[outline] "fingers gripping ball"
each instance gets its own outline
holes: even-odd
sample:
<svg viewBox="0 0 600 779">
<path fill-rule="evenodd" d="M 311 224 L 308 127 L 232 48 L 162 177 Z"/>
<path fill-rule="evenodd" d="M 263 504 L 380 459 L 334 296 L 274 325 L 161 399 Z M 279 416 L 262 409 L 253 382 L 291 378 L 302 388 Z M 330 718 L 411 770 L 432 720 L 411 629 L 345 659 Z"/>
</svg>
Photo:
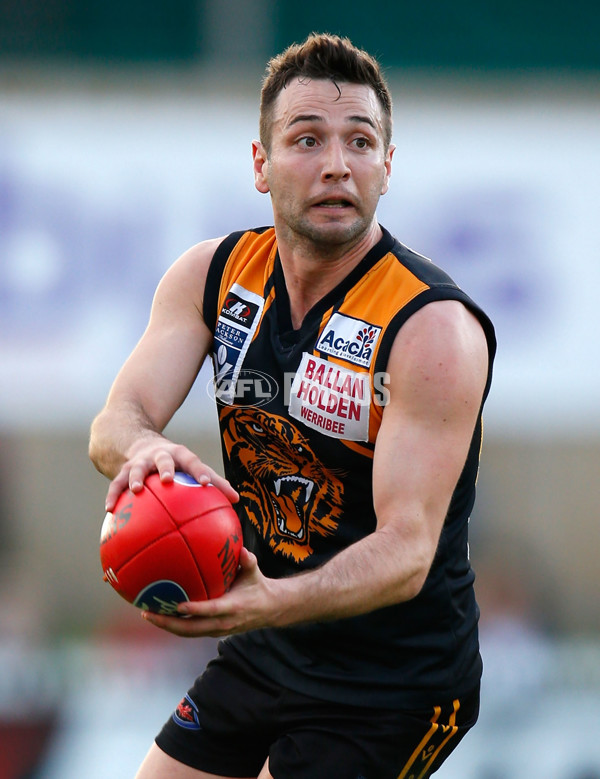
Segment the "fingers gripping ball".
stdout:
<svg viewBox="0 0 600 779">
<path fill-rule="evenodd" d="M 105 579 L 126 600 L 141 609 L 164 614 L 175 614 L 177 603 L 218 597 L 229 589 L 236 575 L 242 543 L 242 533 L 238 517 L 228 499 L 213 485 L 200 486 L 190 475 L 178 472 L 171 483 L 162 483 L 157 473 L 147 477 L 143 491 L 135 494 L 128 490 L 120 496 L 113 512 L 107 513 L 102 526 L 100 544 L 100 557 Z"/>
</svg>

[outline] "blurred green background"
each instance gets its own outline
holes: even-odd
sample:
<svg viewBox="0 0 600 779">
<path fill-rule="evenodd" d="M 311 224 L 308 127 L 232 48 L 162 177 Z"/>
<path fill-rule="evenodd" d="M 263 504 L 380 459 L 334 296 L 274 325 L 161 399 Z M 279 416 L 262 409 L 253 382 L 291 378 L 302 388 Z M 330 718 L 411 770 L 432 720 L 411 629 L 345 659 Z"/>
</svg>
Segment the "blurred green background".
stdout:
<svg viewBox="0 0 600 779">
<path fill-rule="evenodd" d="M 380 2 L 369 5 L 355 1 L 323 3 L 300 7 L 293 2 L 186 0 L 171 4 L 163 0 L 131 0 L 126 4 L 111 0 L 77 3 L 66 0 L 4 0 L 0 12 L 2 56 L 45 59 L 74 58 L 81 62 L 196 64 L 211 62 L 219 44 L 238 51 L 237 58 L 251 67 L 262 66 L 264 58 L 315 30 L 347 35 L 358 45 L 376 54 L 388 67 L 445 68 L 480 68 L 492 70 L 561 69 L 598 70 L 598 6 L 590 2 L 565 4 L 530 0 L 481 3 L 474 0 L 459 0 L 446 4 L 424 0 L 420 3 Z"/>
<path fill-rule="evenodd" d="M 498 328 L 499 350 L 494 387 L 488 406 L 479 495 L 472 521 L 471 555 L 477 575 L 485 672 L 481 722 L 438 774 L 443 779 L 600 779 L 600 602 L 596 580 L 600 545 L 600 361 L 598 357 L 600 253 L 600 5 L 591 3 L 513 2 L 329 2 L 310 5 L 262 0 L 128 1 L 0 0 L 0 779 L 58 779 L 131 776 L 164 719 L 214 651 L 214 641 L 184 642 L 154 632 L 101 581 L 98 542 L 106 483 L 87 460 L 87 432 L 116 372 L 143 330 L 156 282 L 175 257 L 196 241 L 269 221 L 269 205 L 252 187 L 250 140 L 257 135 L 259 82 L 267 59 L 314 30 L 344 34 L 380 58 L 392 88 L 397 149 L 390 193 L 381 202 L 380 219 L 398 238 L 443 266 L 490 313 Z M 221 458 L 206 370 L 170 430 L 216 466 Z"/>
</svg>

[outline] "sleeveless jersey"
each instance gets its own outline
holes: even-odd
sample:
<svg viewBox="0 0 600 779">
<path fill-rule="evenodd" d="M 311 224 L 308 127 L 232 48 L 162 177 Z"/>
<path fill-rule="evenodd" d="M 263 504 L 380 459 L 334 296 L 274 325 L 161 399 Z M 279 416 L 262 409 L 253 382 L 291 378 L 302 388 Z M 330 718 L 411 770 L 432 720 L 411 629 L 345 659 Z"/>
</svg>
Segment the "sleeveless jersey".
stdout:
<svg viewBox="0 0 600 779">
<path fill-rule="evenodd" d="M 354 269 L 309 311 L 299 329 L 293 329 L 287 292 L 272 226 L 231 234 L 219 245 L 208 272 L 202 315 L 214 335 L 214 380 L 226 476 L 240 493 L 239 511 L 246 546 L 257 555 L 260 569 L 267 577 L 280 577 L 311 569 L 376 529 L 372 484 L 373 453 L 387 395 L 385 370 L 393 340 L 404 322 L 428 302 L 449 299 L 461 301 L 480 321 L 487 337 L 490 356 L 487 395 L 495 346 L 493 326 L 485 314 L 440 268 L 396 241 L 387 231 Z M 429 705 L 434 697 L 465 694 L 478 686 L 481 670 L 477 632 L 478 613 L 468 555 L 467 524 L 474 500 L 482 431 L 480 414 L 463 471 L 453 495 L 432 568 L 419 595 L 410 601 L 351 618 L 254 631 L 229 637 L 226 641 L 260 671 L 289 688 L 327 700 L 384 707 Z"/>
</svg>

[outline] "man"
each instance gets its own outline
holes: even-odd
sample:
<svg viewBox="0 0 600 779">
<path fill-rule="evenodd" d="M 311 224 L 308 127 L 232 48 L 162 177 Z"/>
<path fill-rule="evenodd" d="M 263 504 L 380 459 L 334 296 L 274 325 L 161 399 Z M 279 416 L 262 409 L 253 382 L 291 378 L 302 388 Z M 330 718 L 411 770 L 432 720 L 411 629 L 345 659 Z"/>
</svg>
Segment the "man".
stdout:
<svg viewBox="0 0 600 779">
<path fill-rule="evenodd" d="M 387 191 L 392 161 L 390 96 L 376 61 L 343 38 L 314 34 L 270 61 L 262 92 L 260 139 L 252 144 L 256 189 L 271 196 L 274 225 L 199 243 L 175 262 L 158 287 L 147 331 L 114 382 L 106 406 L 93 423 L 90 451 L 97 468 L 112 479 L 106 502 L 110 511 L 122 489 L 142 490 L 145 477 L 155 470 L 168 482 L 178 469 L 220 487 L 236 505 L 245 530 L 238 577 L 228 594 L 211 601 L 181 604 L 179 617 L 143 613 L 148 622 L 181 636 L 229 636 L 152 745 L 137 779 L 224 777 L 356 779 L 429 777 L 477 719 L 481 666 L 477 636 L 477 613 L 467 549 L 467 521 L 473 504 L 481 435 L 481 408 L 489 387 L 495 342 L 489 319 L 438 267 L 397 242 L 375 219 L 378 198 Z M 212 350 L 226 481 L 188 449 L 164 438 L 161 431 L 185 398 L 207 354 Z"/>
</svg>

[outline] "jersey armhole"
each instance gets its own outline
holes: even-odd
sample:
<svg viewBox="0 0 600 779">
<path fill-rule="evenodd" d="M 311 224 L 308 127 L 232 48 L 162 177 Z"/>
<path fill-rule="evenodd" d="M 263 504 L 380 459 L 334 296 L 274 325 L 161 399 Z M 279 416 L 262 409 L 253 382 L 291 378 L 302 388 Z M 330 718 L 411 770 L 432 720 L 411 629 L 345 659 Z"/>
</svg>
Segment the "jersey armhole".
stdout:
<svg viewBox="0 0 600 779">
<path fill-rule="evenodd" d="M 224 238 L 215 251 L 209 266 L 204 290 L 202 315 L 205 323 L 208 327 L 210 331 L 214 334 L 218 315 L 218 304 L 220 285 L 225 266 L 230 255 L 234 248 L 246 231 L 236 231 Z"/>
<path fill-rule="evenodd" d="M 484 331 L 488 345 L 489 361 L 488 377 L 484 393 L 484 400 L 487 396 L 491 382 L 492 366 L 496 350 L 496 341 L 494 328 L 489 318 L 479 306 L 465 293 L 460 288 L 450 285 L 439 285 L 429 288 L 418 295 L 400 310 L 392 319 L 384 334 L 376 359 L 375 372 L 386 372 L 390 353 L 396 336 L 402 326 L 411 315 L 430 302 L 441 300 L 456 300 L 463 303 L 475 316 L 479 321 Z"/>
</svg>

